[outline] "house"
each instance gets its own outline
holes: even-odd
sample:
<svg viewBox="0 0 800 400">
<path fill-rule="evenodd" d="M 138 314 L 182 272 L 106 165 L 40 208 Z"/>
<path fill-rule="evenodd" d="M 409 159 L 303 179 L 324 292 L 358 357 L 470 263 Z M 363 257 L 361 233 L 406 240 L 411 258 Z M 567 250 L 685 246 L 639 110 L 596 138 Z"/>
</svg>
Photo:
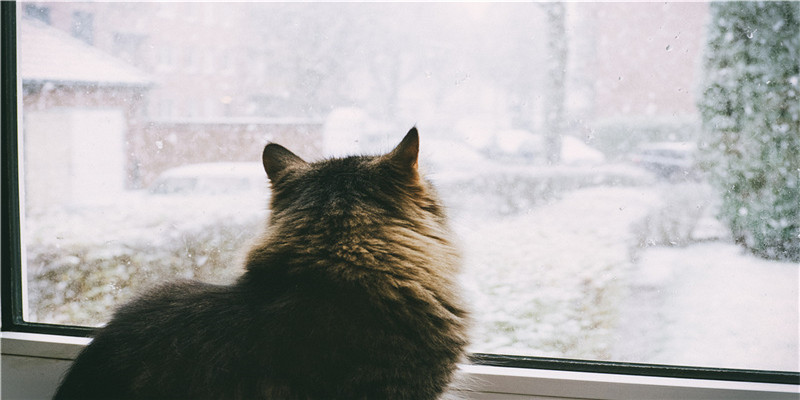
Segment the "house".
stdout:
<svg viewBox="0 0 800 400">
<path fill-rule="evenodd" d="M 125 190 L 134 180 L 135 169 L 127 156 L 129 137 L 142 129 L 144 123 L 142 109 L 149 89 L 154 83 L 149 75 L 75 38 L 40 21 L 21 17 L 19 24 L 18 67 L 21 75 L 23 98 L 22 127 L 23 131 L 24 177 L 28 209 L 57 203 L 82 203 L 91 199 L 108 199 Z"/>
<path fill-rule="evenodd" d="M 71 3 L 26 3 L 24 17 L 20 19 L 18 62 L 23 85 L 23 122 L 28 206 L 48 205 L 54 202 L 83 203 L 91 199 L 106 201 L 122 190 L 146 187 L 164 170 L 187 163 L 225 161 L 256 161 L 260 156 L 260 147 L 270 140 L 303 149 L 303 156 L 314 157 L 320 154 L 321 121 L 309 118 L 248 116 L 245 103 L 237 99 L 249 92 L 243 87 L 250 84 L 224 65 L 219 68 L 198 56 L 174 57 L 178 45 L 169 43 L 184 38 L 176 30 L 192 28 L 193 24 L 226 23 L 217 18 L 178 18 L 171 4 L 158 5 L 158 11 L 145 28 L 123 24 L 124 10 L 137 4 Z M 219 49 L 230 44 L 229 38 L 221 37 L 214 42 Z M 148 35 L 149 28 L 174 34 Z M 205 104 L 216 99 L 224 99 L 220 104 Z M 211 8 L 226 11 L 226 7 Z"/>
</svg>

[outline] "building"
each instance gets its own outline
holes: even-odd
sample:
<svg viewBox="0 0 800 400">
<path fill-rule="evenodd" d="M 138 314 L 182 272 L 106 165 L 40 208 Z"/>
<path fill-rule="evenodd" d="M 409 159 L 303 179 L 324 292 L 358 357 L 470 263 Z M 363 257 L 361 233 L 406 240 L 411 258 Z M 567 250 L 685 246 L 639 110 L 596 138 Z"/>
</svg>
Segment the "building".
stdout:
<svg viewBox="0 0 800 400">
<path fill-rule="evenodd" d="M 37 155 L 27 159 L 29 172 L 35 176 L 49 167 L 52 178 L 29 183 L 34 198 L 65 198 L 55 182 L 90 182 L 89 178 L 76 175 L 77 169 L 57 171 L 56 165 L 72 165 L 63 157 L 51 157 L 40 149 L 56 135 L 61 140 L 67 140 L 60 130 L 77 118 L 74 138 L 91 136 L 96 159 L 103 155 L 110 164 L 113 157 L 122 160 L 122 168 L 84 168 L 86 173 L 104 171 L 105 179 L 116 176 L 114 187 L 133 188 L 147 187 L 164 169 L 193 162 L 228 161 L 257 161 L 262 147 L 269 139 L 287 144 L 312 143 L 299 148 L 305 157 L 317 156 L 320 151 L 321 122 L 307 118 L 277 117 L 261 112 L 258 101 L 264 98 L 265 78 L 252 42 L 243 39 L 251 34 L 242 15 L 245 11 L 241 4 L 202 3 L 27 2 L 21 5 L 19 65 L 23 81 L 25 136 L 28 146 Z M 104 118 L 105 122 L 86 122 L 86 118 Z M 73 174 L 71 180 L 54 175 Z M 36 187 L 49 190 L 50 194 L 40 193 Z M 92 157 L 76 156 L 75 160 L 88 160 Z M 76 186 L 68 191 L 82 193 Z M 77 126 L 96 128 L 81 130 Z"/>
<path fill-rule="evenodd" d="M 129 2 L 27 2 L 23 4 L 23 14 L 41 21 L 134 66 L 156 78 L 148 97 L 145 112 L 150 120 L 197 119 L 255 116 L 255 109 L 250 100 L 261 95 L 260 85 L 263 81 L 247 61 L 251 54 L 252 45 L 245 39 L 249 33 L 249 26 L 240 24 L 247 10 L 241 4 L 231 3 Z"/>
<path fill-rule="evenodd" d="M 25 184 L 29 206 L 37 206 L 66 201 L 73 203 L 113 196 L 125 190 L 130 182 L 127 178 L 134 167 L 126 156 L 128 139 L 144 127 L 143 102 L 152 83 L 151 76 L 37 20 L 22 17 L 19 21 L 19 37 L 18 66 L 22 80 L 23 100 L 23 143 L 25 166 Z"/>
</svg>

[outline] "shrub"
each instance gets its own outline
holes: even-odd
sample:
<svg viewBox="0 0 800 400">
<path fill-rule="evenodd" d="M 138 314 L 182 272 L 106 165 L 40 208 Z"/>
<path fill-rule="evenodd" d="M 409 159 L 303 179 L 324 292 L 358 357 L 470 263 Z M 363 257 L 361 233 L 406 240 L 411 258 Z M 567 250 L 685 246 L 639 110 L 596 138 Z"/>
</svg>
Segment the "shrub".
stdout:
<svg viewBox="0 0 800 400">
<path fill-rule="evenodd" d="M 600 165 L 584 167 L 563 166 L 547 167 L 524 166 L 519 168 L 511 167 L 485 170 L 480 173 L 449 176 L 435 180 L 445 203 L 456 212 L 467 210 L 472 213 L 477 211 L 486 215 L 501 216 L 516 215 L 528 211 L 534 207 L 558 199 L 564 193 L 578 189 L 601 186 L 635 186 L 647 183 L 653 178 L 641 169 L 617 165 Z"/>
<path fill-rule="evenodd" d="M 192 229 L 177 231 L 162 231 L 162 237 L 150 237 L 128 242 L 111 242 L 101 247 L 90 241 L 76 241 L 59 245 L 37 242 L 29 243 L 27 249 L 30 319 L 40 322 L 97 326 L 107 321 L 116 307 L 124 303 L 143 291 L 171 280 L 182 279 L 196 279 L 212 283 L 231 283 L 242 271 L 237 260 L 247 243 L 258 231 L 260 221 L 256 220 L 250 223 L 232 220 L 216 220 L 195 225 Z"/>
<path fill-rule="evenodd" d="M 696 241 L 694 234 L 706 211 L 712 204 L 713 198 L 707 185 L 692 182 L 666 186 L 662 187 L 660 197 L 661 203 L 649 211 L 642 220 L 634 224 L 632 228 L 637 239 L 639 248 L 657 245 L 674 246 L 686 246 Z"/>
<path fill-rule="evenodd" d="M 771 259 L 800 261 L 800 128 L 800 100 L 798 96 L 800 73 L 800 2 L 728 2 L 711 4 L 711 19 L 704 62 L 704 78 L 702 95 L 699 101 L 704 133 L 701 147 L 711 180 L 722 199 L 719 217 L 729 225 L 734 238 L 756 254 Z"/>
</svg>

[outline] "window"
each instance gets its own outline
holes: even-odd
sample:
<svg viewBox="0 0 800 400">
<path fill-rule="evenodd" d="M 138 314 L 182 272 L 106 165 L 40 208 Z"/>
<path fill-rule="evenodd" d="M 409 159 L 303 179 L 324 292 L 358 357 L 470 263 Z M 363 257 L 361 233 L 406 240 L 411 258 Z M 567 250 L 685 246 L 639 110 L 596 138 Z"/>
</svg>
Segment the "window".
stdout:
<svg viewBox="0 0 800 400">
<path fill-rule="evenodd" d="M 783 80 L 737 81 L 732 70 L 719 71 L 713 57 L 724 56 L 719 40 L 734 40 L 741 34 L 766 46 L 797 25 L 800 12 L 790 2 L 768 5 L 749 21 L 746 4 L 721 17 L 726 8 L 709 3 L 373 4 L 226 3 L 214 6 L 220 21 L 236 21 L 224 30 L 176 15 L 175 4 L 145 3 L 132 15 L 117 12 L 120 3 L 53 3 L 89 28 L 89 45 L 21 14 L 17 20 L 17 77 L 4 65 L 3 87 L 19 87 L 20 97 L 3 100 L 4 132 L 19 132 L 13 139 L 4 133 L 4 154 L 22 162 L 3 165 L 4 182 L 16 206 L 4 247 L 6 271 L 4 298 L 4 329 L 82 333 L 105 322 L 114 308 L 142 290 L 170 278 L 190 278 L 225 284 L 241 273 L 232 261 L 266 216 L 259 153 L 266 140 L 280 142 L 310 160 L 330 154 L 383 151 L 414 123 L 422 130 L 422 162 L 446 202 L 465 254 L 463 284 L 476 319 L 472 350 L 478 363 L 794 383 L 798 378 L 798 282 L 797 211 L 786 200 L 798 182 L 796 153 L 797 119 L 797 63 L 775 56 L 763 75 Z M 725 157 L 735 145 L 714 140 L 720 135 L 741 135 L 737 144 L 756 146 L 743 135 L 755 123 L 740 115 L 713 111 L 738 107 L 716 91 L 730 87 L 766 95 L 765 104 L 787 112 L 762 118 L 774 122 L 771 150 L 761 157 L 748 147 L 738 148 L 746 167 L 739 168 Z M 777 182 L 790 183 L 737 206 L 730 191 L 720 190 L 722 164 L 764 186 Z M 195 48 L 203 52 L 204 74 L 181 74 L 179 52 Z M 253 65 L 235 54 L 262 54 Z M 756 213 L 769 221 L 762 226 L 745 218 Z M 258 108 L 240 99 L 264 99 Z M 761 244 L 768 232 L 786 232 Z M 119 32 L 135 32 L 135 42 L 120 36 Z M 765 111 L 742 106 L 743 115 Z M 7 107 L 19 104 L 20 119 Z M 194 119 L 200 107 L 210 114 Z M 734 16 L 745 22 L 728 27 Z M 123 61 L 115 53 L 140 59 Z"/>
</svg>

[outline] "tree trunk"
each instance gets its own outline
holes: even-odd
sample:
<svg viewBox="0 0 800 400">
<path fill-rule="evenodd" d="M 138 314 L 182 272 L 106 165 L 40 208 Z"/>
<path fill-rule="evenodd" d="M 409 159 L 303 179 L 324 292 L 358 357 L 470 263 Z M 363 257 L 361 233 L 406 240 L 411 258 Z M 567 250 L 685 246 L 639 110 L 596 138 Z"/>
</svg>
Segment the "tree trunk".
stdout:
<svg viewBox="0 0 800 400">
<path fill-rule="evenodd" d="M 565 8 L 563 3 L 548 3 L 544 5 L 547 16 L 547 80 L 545 86 L 544 110 L 545 114 L 545 148 L 549 164 L 556 164 L 560 162 L 561 148 L 561 138 L 563 131 L 565 113 L 564 108 L 567 59 L 567 41 L 565 25 Z"/>
</svg>

